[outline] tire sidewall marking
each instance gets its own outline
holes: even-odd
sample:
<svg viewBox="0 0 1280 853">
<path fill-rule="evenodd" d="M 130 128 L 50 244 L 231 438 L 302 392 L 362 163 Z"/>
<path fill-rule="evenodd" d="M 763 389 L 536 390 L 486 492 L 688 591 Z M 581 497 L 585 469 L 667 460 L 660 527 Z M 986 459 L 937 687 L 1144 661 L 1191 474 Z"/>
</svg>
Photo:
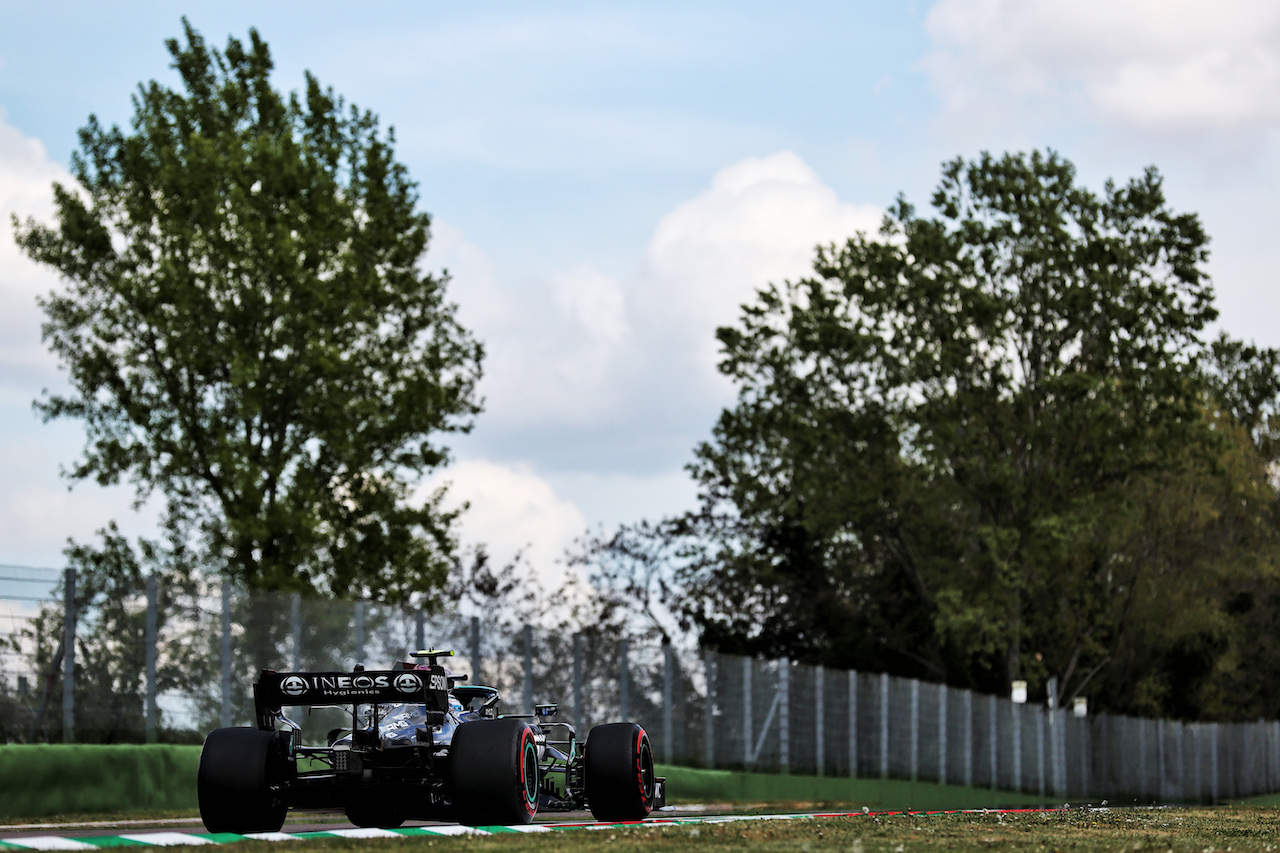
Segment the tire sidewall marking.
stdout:
<svg viewBox="0 0 1280 853">
<path fill-rule="evenodd" d="M 647 742 L 647 735 L 643 728 L 637 726 L 637 733 L 635 747 L 633 751 L 635 776 L 640 803 L 646 807 L 650 807 L 651 799 L 645 785 L 644 776 L 643 747 Z"/>
<path fill-rule="evenodd" d="M 521 801 L 525 811 L 531 815 L 536 812 L 538 796 L 536 781 L 534 786 L 534 790 L 530 791 L 527 779 L 527 773 L 528 763 L 531 757 L 536 767 L 536 748 L 533 743 L 532 735 L 529 729 L 525 728 L 521 739 L 520 750 L 519 773 L 521 792 Z"/>
</svg>

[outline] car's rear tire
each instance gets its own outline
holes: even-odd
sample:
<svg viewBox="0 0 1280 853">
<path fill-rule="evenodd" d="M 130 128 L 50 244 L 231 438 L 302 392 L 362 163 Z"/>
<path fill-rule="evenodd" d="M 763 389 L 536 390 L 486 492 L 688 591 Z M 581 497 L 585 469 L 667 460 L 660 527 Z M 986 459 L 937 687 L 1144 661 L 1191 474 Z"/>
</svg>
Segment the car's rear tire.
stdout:
<svg viewBox="0 0 1280 853">
<path fill-rule="evenodd" d="M 655 793 L 655 777 L 651 745 L 644 729 L 635 723 L 622 722 L 597 726 L 590 731 L 584 749 L 584 784 L 587 804 L 596 820 L 606 821 L 637 821 L 648 817 L 654 807 Z"/>
<path fill-rule="evenodd" d="M 521 720 L 508 718 L 495 720 L 476 720 L 459 725 L 454 731 L 450 752 L 454 804 L 458 822 L 474 826 L 493 825 L 520 825 L 530 823 L 537 809 L 541 779 L 533 728 Z"/>
<path fill-rule="evenodd" d="M 210 733 L 203 746 L 198 767 L 197 792 L 202 821 L 209 832 L 249 833 L 279 831 L 283 824 L 288 806 L 271 791 L 270 784 L 284 780 L 287 762 L 281 733 L 251 728 L 219 728 Z"/>
</svg>

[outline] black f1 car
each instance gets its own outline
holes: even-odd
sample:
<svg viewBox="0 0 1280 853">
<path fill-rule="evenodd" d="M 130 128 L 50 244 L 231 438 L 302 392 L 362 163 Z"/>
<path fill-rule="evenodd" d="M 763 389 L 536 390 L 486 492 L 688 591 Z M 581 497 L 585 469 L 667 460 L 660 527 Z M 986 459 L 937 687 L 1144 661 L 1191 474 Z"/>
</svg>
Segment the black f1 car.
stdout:
<svg viewBox="0 0 1280 853">
<path fill-rule="evenodd" d="M 556 704 L 536 705 L 534 715 L 498 715 L 499 693 L 495 688 L 463 684 L 467 676 L 450 674 L 439 662 L 453 651 L 428 650 L 412 655 L 426 664 L 403 663 L 396 669 L 375 672 L 358 665 L 352 672 L 262 672 L 254 687 L 257 728 L 219 728 L 206 737 L 198 767 L 198 800 L 202 819 L 209 832 L 278 832 L 289 808 L 342 808 L 355 826 L 392 828 L 409 819 L 445 819 L 473 825 L 529 824 L 538 810 L 589 809 L 596 819 L 610 821 L 641 820 L 665 802 L 665 779 L 655 776 L 650 739 L 636 723 L 620 722 L 593 727 L 581 748 L 572 725 L 546 720 L 557 712 Z M 330 731 L 327 746 L 300 745 L 301 728 L 283 713 L 286 706 L 351 707 L 351 728 Z"/>
</svg>

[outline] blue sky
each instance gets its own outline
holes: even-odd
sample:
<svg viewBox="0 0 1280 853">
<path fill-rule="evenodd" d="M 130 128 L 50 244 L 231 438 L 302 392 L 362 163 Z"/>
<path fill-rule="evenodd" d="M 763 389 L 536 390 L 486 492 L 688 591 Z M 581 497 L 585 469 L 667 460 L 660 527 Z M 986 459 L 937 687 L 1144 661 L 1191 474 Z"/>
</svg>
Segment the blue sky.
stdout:
<svg viewBox="0 0 1280 853">
<path fill-rule="evenodd" d="M 256 26 L 275 54 L 277 87 L 299 88 L 304 69 L 397 129 L 398 149 L 437 224 L 427 267 L 450 269 L 462 317 L 488 345 L 484 413 L 474 434 L 454 440 L 455 464 L 443 475 L 472 506 L 464 534 L 506 556 L 525 544 L 539 571 L 550 574 L 561 550 L 587 528 L 683 510 L 695 495 L 681 468 L 733 392 L 715 373 L 714 331 L 764 282 L 803 274 L 813 246 L 871 226 L 899 191 L 924 207 L 944 159 L 990 150 L 1054 147 L 1076 163 L 1086 184 L 1127 179 L 1153 163 L 1164 172 L 1172 205 L 1201 214 L 1214 241 L 1211 266 L 1227 331 L 1280 346 L 1271 246 L 1280 223 L 1280 13 L 1273 2 L 1177 0 L 938 0 L 934 2 L 363 4 L 185 4 L 184 13 L 212 44 Z M 138 82 L 173 79 L 163 41 L 180 33 L 178 6 L 167 4 L 7 4 L 0 12 L 0 213 L 48 216 L 48 183 L 60 177 L 87 115 L 125 124 Z M 85 538 L 112 517 L 133 532 L 147 532 L 154 514 L 132 509 L 129 492 L 60 482 L 57 469 L 75 459 L 82 438 L 75 424 L 41 425 L 29 402 L 60 378 L 40 343 L 35 296 L 58 282 L 20 257 L 7 236 L 0 243 L 0 562 L 58 566 L 66 537 Z"/>
</svg>

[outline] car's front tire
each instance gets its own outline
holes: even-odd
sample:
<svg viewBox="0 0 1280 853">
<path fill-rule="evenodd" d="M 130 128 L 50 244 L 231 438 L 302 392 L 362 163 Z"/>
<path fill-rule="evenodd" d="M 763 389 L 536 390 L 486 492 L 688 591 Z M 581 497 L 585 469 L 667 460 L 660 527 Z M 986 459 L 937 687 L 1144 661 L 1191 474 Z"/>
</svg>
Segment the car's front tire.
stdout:
<svg viewBox="0 0 1280 853">
<path fill-rule="evenodd" d="M 585 792 L 589 809 L 598 821 L 638 821 L 648 817 L 655 805 L 656 783 L 651 746 L 645 729 L 634 723 L 623 722 L 597 726 L 590 731 L 584 749 Z"/>
<path fill-rule="evenodd" d="M 455 729 L 450 749 L 450 758 L 454 804 L 458 822 L 470 825 L 523 825 L 531 822 L 537 808 L 541 778 L 533 728 L 521 720 L 520 719 L 478 720 L 461 724 Z"/>
<path fill-rule="evenodd" d="M 270 785 L 283 779 L 287 768 L 281 734 L 252 728 L 220 728 L 210 733 L 203 746 L 198 767 L 197 792 L 202 821 L 209 832 L 249 833 L 280 831 L 288 806 L 277 798 Z"/>
</svg>

